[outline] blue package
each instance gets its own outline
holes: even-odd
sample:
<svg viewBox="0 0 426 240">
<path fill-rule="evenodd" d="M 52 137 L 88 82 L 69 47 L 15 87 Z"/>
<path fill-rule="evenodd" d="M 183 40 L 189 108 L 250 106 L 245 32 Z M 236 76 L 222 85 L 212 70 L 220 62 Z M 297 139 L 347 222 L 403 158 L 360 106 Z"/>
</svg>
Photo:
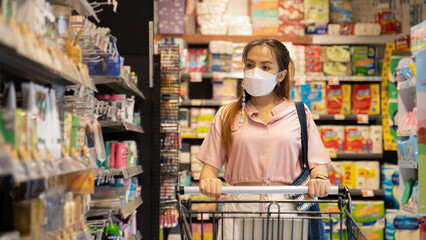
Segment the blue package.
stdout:
<svg viewBox="0 0 426 240">
<path fill-rule="evenodd" d="M 308 34 L 327 34 L 328 30 L 328 26 L 327 25 L 315 24 L 310 24 L 305 27 L 305 33 Z"/>
<path fill-rule="evenodd" d="M 90 76 L 100 76 L 105 74 L 103 72 L 102 61 L 89 61 L 87 64 Z M 97 59 L 101 60 L 101 55 L 99 54 L 92 54 L 88 57 L 92 59 Z M 95 47 L 95 52 L 98 52 L 100 48 L 96 47 Z"/>
<path fill-rule="evenodd" d="M 396 144 L 397 152 L 398 160 L 404 160 L 404 156 L 405 156 L 402 144 L 403 141 L 402 140 L 398 140 Z"/>
<path fill-rule="evenodd" d="M 381 187 L 384 191 L 385 208 L 388 209 L 399 209 L 399 202 L 397 198 L 398 198 L 399 192 L 399 169 L 398 165 L 390 165 L 386 164 L 386 165 L 381 166 L 380 172 L 381 180 Z"/>
<path fill-rule="evenodd" d="M 352 24 L 353 22 L 353 10 L 351 4 L 349 0 L 330 0 L 330 21 L 331 23 L 342 24 Z"/>
<path fill-rule="evenodd" d="M 414 217 L 405 216 L 401 215 L 399 215 L 395 217 L 394 221 L 394 225 L 395 229 L 407 229 L 411 230 L 418 229 L 419 225 L 418 224 L 418 218 Z"/>
<path fill-rule="evenodd" d="M 114 56 L 113 54 L 108 54 L 107 61 L 107 76 L 115 76 L 117 77 L 121 75 L 121 57 L 118 55 Z"/>
</svg>

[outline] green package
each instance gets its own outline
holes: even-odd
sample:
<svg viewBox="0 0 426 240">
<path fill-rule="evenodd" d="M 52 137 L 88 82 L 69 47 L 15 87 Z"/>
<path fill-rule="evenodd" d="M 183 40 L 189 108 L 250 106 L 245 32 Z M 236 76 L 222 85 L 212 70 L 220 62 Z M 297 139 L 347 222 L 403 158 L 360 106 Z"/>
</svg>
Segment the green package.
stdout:
<svg viewBox="0 0 426 240">
<path fill-rule="evenodd" d="M 351 49 L 352 54 L 353 66 L 353 74 L 356 75 L 369 76 L 373 76 L 377 75 L 377 51 L 375 46 L 353 46 Z"/>
</svg>

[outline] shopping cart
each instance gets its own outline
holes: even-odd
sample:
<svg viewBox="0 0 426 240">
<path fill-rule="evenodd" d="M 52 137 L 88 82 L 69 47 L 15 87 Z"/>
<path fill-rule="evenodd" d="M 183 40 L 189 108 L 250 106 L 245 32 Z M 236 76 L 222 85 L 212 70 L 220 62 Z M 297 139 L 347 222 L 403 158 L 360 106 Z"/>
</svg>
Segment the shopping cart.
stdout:
<svg viewBox="0 0 426 240">
<path fill-rule="evenodd" d="M 181 232 L 181 239 L 184 240 L 203 239 L 201 240 L 218 239 L 282 239 L 286 240 L 305 239 L 320 239 L 320 236 L 309 236 L 310 226 L 309 221 L 315 219 L 321 219 L 326 227 L 330 239 L 350 240 L 367 239 L 352 217 L 351 212 L 351 199 L 349 191 L 346 187 L 342 186 L 338 187 L 331 187 L 329 194 L 334 200 L 282 200 L 277 201 L 259 200 L 241 200 L 237 201 L 225 200 L 221 201 L 215 200 L 193 200 L 187 195 L 197 195 L 201 193 L 198 187 L 184 187 L 180 186 L 177 192 L 179 216 L 179 221 Z M 303 186 L 243 186 L 235 187 L 222 187 L 222 194 L 308 194 L 308 188 Z M 248 204 L 246 203 L 254 204 L 255 203 L 264 205 L 264 211 L 256 211 L 236 212 L 220 210 L 203 210 L 196 206 L 203 204 Z M 296 210 L 290 211 L 286 211 L 280 210 L 280 204 L 291 203 L 295 204 L 306 203 L 327 203 L 336 204 L 336 210 L 324 212 L 319 211 L 301 212 Z M 228 227 L 232 226 L 232 236 L 224 235 L 224 228 Z"/>
</svg>

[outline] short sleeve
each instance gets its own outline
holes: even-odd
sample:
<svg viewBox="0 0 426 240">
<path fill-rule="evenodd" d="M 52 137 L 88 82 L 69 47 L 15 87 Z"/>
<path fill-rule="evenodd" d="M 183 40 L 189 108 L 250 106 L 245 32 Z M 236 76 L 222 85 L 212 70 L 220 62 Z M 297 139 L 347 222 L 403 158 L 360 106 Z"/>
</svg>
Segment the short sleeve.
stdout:
<svg viewBox="0 0 426 240">
<path fill-rule="evenodd" d="M 220 170 L 224 164 L 226 156 L 226 151 L 222 139 L 222 127 L 221 114 L 223 110 L 222 106 L 216 114 L 211 125 L 207 134 L 196 156 L 197 159 L 202 162 L 210 165 Z"/>
<path fill-rule="evenodd" d="M 317 166 L 318 165 L 322 165 L 329 164 L 331 161 L 330 157 L 323 143 L 316 125 L 312 117 L 312 115 L 309 109 L 305 106 L 306 110 L 307 127 L 308 137 L 308 158 L 309 168 L 311 169 Z"/>
</svg>

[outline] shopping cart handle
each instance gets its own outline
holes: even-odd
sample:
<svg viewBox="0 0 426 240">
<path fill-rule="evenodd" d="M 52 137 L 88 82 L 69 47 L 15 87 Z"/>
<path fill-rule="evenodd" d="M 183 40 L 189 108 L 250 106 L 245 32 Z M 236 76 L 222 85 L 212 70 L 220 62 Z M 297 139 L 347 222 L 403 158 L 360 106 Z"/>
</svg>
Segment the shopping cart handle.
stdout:
<svg viewBox="0 0 426 240">
<path fill-rule="evenodd" d="M 308 194 L 308 186 L 231 186 L 229 187 L 222 187 L 222 194 Z M 184 194 L 191 195 L 196 195 L 201 194 L 199 187 L 189 187 L 179 186 L 179 194 L 184 195 Z M 329 195 L 335 195 L 344 193 L 346 187 L 340 186 L 332 186 L 329 191 Z"/>
</svg>

